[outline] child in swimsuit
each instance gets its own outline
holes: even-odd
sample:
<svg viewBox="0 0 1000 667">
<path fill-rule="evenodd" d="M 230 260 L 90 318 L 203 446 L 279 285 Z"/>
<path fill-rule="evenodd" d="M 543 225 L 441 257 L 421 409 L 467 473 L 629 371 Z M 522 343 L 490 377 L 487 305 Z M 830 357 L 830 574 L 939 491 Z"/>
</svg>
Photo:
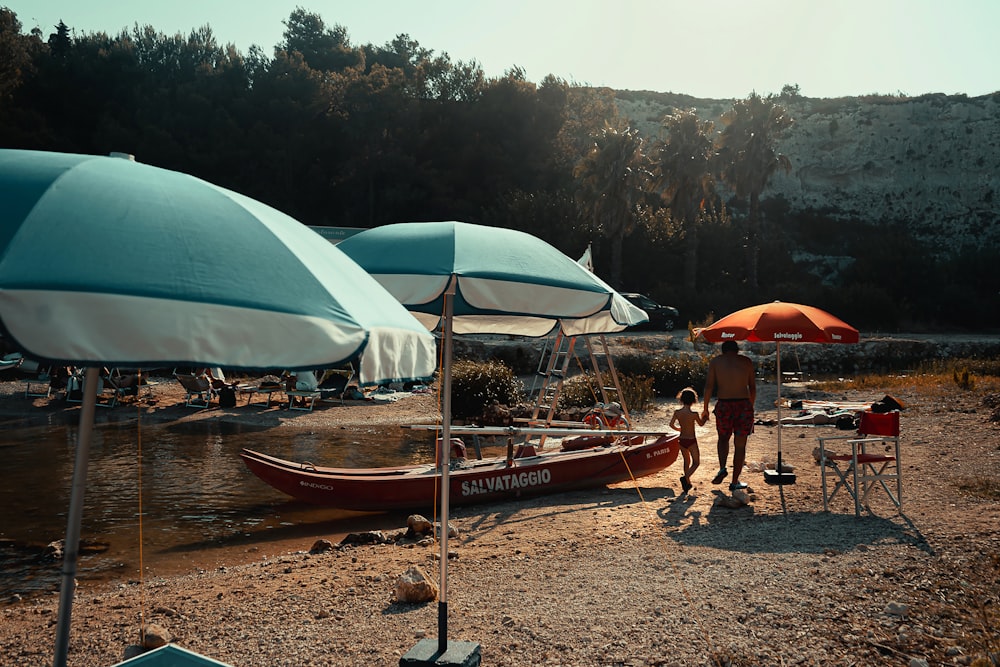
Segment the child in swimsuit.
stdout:
<svg viewBox="0 0 1000 667">
<path fill-rule="evenodd" d="M 677 397 L 683 405 L 674 412 L 670 422 L 670 427 L 681 432 L 679 442 L 684 464 L 684 474 L 680 479 L 683 494 L 692 488 L 690 477 L 700 464 L 700 455 L 695 430 L 696 425 L 701 427 L 707 421 L 707 417 L 692 409 L 694 404 L 698 403 L 698 396 L 695 390 L 689 387 L 681 391 Z"/>
</svg>

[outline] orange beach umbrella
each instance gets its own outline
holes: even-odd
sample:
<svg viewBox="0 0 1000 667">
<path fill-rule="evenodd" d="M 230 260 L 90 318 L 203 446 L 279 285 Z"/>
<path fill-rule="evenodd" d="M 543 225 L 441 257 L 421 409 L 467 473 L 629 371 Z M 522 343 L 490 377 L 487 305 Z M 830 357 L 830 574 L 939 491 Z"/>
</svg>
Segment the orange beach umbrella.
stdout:
<svg viewBox="0 0 1000 667">
<path fill-rule="evenodd" d="M 741 340 L 759 342 L 857 343 L 859 339 L 858 330 L 827 312 L 811 306 L 776 301 L 739 310 L 696 332 L 709 342 L 720 342 L 726 340 Z"/>
<path fill-rule="evenodd" d="M 811 306 L 776 301 L 750 307 L 731 313 L 707 327 L 695 330 L 695 336 L 714 343 L 728 340 L 776 343 L 777 401 L 778 441 L 777 465 L 774 475 L 765 470 L 765 481 L 770 484 L 795 483 L 795 474 L 781 472 L 781 357 L 780 346 L 782 342 L 800 342 L 850 344 L 859 342 L 859 333 L 857 329 L 827 312 Z"/>
</svg>

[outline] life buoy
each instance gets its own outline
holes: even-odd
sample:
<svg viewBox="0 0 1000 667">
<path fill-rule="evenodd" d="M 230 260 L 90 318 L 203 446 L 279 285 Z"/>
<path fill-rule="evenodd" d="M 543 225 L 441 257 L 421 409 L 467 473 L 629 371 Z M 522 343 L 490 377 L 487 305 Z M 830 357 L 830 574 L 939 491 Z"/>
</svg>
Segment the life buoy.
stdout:
<svg viewBox="0 0 1000 667">
<path fill-rule="evenodd" d="M 609 445 L 614 441 L 614 436 L 606 435 L 594 435 L 592 436 L 579 436 L 572 438 L 563 440 L 561 448 L 561 451 L 577 451 Z"/>
<path fill-rule="evenodd" d="M 593 429 L 598 429 L 629 430 L 629 421 L 623 416 L 616 416 L 610 417 L 594 412 L 586 414 L 583 420 L 584 424 Z"/>
</svg>

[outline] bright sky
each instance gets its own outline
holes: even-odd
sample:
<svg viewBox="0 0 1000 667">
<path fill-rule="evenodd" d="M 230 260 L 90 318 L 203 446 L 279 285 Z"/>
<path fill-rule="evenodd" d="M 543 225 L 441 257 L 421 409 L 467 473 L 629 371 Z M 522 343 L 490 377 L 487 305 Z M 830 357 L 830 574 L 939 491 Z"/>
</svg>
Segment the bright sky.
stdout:
<svg viewBox="0 0 1000 667">
<path fill-rule="evenodd" d="M 383 45 L 402 32 L 436 54 L 447 53 L 453 61 L 477 61 L 489 77 L 498 77 L 515 65 L 525 70 L 529 81 L 540 82 L 548 73 L 573 83 L 622 89 L 683 93 L 705 98 L 743 98 L 752 91 L 777 94 L 785 84 L 799 84 L 802 96 L 822 98 L 871 94 L 964 93 L 975 97 L 1000 90 L 1000 41 L 995 34 L 1000 22 L 1000 0 L 619 0 L 269 0 L 265 2 L 229 0 L 0 0 L 0 4 L 16 12 L 25 32 L 39 26 L 46 39 L 60 19 L 79 34 L 101 31 L 114 34 L 138 24 L 173 36 L 209 24 L 220 44 L 233 43 L 243 52 L 256 43 L 269 54 L 282 37 L 285 21 L 297 5 L 321 16 L 328 27 L 339 24 L 346 28 L 352 45 Z"/>
</svg>

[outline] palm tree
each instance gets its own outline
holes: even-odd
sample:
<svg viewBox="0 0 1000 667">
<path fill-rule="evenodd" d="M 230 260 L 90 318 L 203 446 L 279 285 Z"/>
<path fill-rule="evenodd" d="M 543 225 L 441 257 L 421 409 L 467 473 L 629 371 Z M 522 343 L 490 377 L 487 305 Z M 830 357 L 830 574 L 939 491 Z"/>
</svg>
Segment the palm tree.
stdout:
<svg viewBox="0 0 1000 667">
<path fill-rule="evenodd" d="M 722 180 L 733 189 L 737 198 L 749 201 L 746 241 L 747 255 L 747 283 L 755 293 L 758 287 L 757 274 L 761 225 L 759 215 L 759 197 L 773 175 L 780 168 L 787 172 L 792 168 L 787 156 L 775 152 L 775 140 L 794 122 L 785 109 L 772 101 L 772 96 L 762 97 L 754 92 L 745 99 L 736 101 L 731 110 L 722 115 L 722 120 L 725 126 L 718 140 L 717 152 Z"/>
<path fill-rule="evenodd" d="M 713 144 L 711 137 L 715 123 L 700 120 L 695 112 L 675 110 L 673 114 L 666 116 L 662 123 L 668 134 L 665 140 L 656 144 L 651 152 L 654 165 L 654 186 L 660 193 L 671 213 L 673 220 L 679 223 L 684 244 L 684 258 L 683 281 L 684 289 L 690 291 L 696 289 L 696 276 L 698 253 L 698 230 L 708 211 L 715 208 L 715 180 L 712 172 Z"/>
<path fill-rule="evenodd" d="M 627 127 L 620 129 L 607 125 L 595 136 L 590 149 L 574 168 L 574 176 L 578 182 L 577 203 L 590 221 L 592 231 L 611 241 L 611 285 L 619 289 L 621 285 L 623 239 L 635 229 L 637 206 L 641 197 L 646 191 L 649 178 L 647 159 L 643 153 L 643 140 L 637 129 Z"/>
</svg>

